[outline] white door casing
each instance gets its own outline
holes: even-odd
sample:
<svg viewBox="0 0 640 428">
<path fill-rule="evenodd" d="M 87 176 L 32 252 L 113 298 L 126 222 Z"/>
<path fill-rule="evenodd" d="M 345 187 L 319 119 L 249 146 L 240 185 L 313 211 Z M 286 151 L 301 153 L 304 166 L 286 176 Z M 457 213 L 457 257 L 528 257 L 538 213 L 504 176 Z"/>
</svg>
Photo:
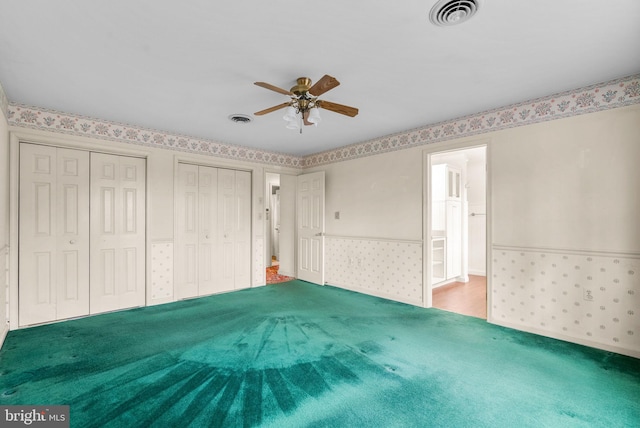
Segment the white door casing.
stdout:
<svg viewBox="0 0 640 428">
<path fill-rule="evenodd" d="M 325 175 L 323 171 L 297 176 L 297 208 L 298 275 L 299 279 L 317 284 L 324 285 L 324 244 L 325 222 L 324 210 L 325 200 Z"/>
<path fill-rule="evenodd" d="M 28 325 L 89 314 L 89 221 L 88 217 L 89 195 L 89 152 L 30 144 L 20 144 L 19 273 L 19 326 Z"/>
<path fill-rule="evenodd" d="M 90 310 L 91 314 L 145 305 L 145 196 L 146 176 L 144 159 L 98 153 L 91 153 L 91 203 L 90 208 L 91 230 L 91 249 Z"/>
</svg>

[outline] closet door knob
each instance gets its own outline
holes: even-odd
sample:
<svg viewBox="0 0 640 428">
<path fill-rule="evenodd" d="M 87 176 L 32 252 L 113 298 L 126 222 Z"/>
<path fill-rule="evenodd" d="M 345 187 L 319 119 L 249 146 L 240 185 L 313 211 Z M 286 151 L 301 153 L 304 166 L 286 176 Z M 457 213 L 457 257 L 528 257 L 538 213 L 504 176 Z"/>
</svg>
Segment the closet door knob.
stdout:
<svg viewBox="0 0 640 428">
<path fill-rule="evenodd" d="M 71 244 L 75 244 L 76 242 L 76 240 L 72 239 L 68 242 Z"/>
</svg>

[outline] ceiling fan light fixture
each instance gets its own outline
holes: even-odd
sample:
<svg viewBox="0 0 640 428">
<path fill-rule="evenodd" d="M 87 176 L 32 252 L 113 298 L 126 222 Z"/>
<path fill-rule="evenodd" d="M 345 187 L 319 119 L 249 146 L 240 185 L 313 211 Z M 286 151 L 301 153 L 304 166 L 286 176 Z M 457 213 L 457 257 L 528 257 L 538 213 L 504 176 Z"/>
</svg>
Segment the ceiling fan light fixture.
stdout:
<svg viewBox="0 0 640 428">
<path fill-rule="evenodd" d="M 285 110 L 285 116 L 284 114 L 283 119 L 289 122 L 295 122 L 296 120 L 296 111 L 294 107 L 290 106 Z"/>
<path fill-rule="evenodd" d="M 316 127 L 322 120 L 318 108 L 312 108 L 309 113 L 308 122 L 313 123 Z"/>
<path fill-rule="evenodd" d="M 295 119 L 293 120 L 288 121 L 285 127 L 288 129 L 290 129 L 295 130 L 299 128 L 299 126 L 296 120 Z"/>
</svg>

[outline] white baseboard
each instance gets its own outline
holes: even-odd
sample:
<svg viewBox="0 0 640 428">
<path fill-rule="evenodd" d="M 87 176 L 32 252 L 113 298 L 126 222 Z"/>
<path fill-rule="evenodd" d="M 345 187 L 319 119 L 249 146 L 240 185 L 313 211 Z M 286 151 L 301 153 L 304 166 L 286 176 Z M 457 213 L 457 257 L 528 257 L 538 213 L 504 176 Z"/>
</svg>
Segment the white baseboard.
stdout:
<svg viewBox="0 0 640 428">
<path fill-rule="evenodd" d="M 529 326 L 519 325 L 507 322 L 502 322 L 490 317 L 487 321 L 492 324 L 517 330 L 535 334 L 542 336 L 586 346 L 636 358 L 640 358 L 640 351 L 618 347 L 570 336 L 530 327 Z"/>
<path fill-rule="evenodd" d="M 486 270 L 469 270 L 468 273 L 470 275 L 482 276 L 486 276 Z"/>
<path fill-rule="evenodd" d="M 326 285 L 351 291 L 362 294 L 368 295 L 411 305 L 421 307 L 423 307 L 423 302 L 408 298 L 396 295 L 392 295 L 387 293 L 381 292 L 376 292 L 369 289 L 364 288 L 345 285 L 333 283 L 327 283 Z"/>
</svg>

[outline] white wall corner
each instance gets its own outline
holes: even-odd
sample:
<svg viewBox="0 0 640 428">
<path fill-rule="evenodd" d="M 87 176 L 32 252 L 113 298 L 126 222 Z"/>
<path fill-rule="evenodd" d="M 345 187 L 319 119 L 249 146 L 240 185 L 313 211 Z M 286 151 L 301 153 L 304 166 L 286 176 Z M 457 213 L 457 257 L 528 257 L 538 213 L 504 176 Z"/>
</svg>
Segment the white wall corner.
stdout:
<svg viewBox="0 0 640 428">
<path fill-rule="evenodd" d="M 0 110 L 3 114 L 6 119 L 8 120 L 9 116 L 9 102 L 5 92 L 2 86 L 1 81 L 0 83 Z"/>
</svg>

